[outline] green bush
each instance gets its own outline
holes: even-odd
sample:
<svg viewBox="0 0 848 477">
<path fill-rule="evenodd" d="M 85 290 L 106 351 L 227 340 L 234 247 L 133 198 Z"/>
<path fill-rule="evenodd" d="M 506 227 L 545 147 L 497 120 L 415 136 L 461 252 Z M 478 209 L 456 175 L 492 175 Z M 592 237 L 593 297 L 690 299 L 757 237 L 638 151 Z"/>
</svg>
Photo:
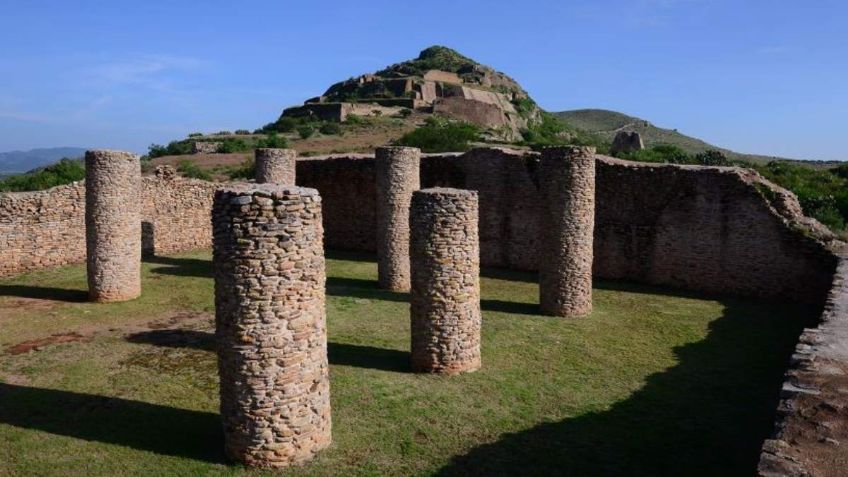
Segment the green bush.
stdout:
<svg viewBox="0 0 848 477">
<path fill-rule="evenodd" d="M 85 170 L 83 161 L 78 159 L 75 160 L 64 158 L 58 162 L 49 166 L 24 174 L 13 176 L 0 180 L 0 192 L 13 192 L 42 190 L 57 186 L 71 183 L 85 178 Z"/>
<path fill-rule="evenodd" d="M 226 136 L 231 135 L 233 134 L 229 131 L 227 130 L 223 130 L 215 133 L 212 135 L 219 136 Z"/>
<path fill-rule="evenodd" d="M 203 133 L 198 132 L 195 132 L 188 134 L 187 138 L 191 138 L 202 137 L 203 135 Z"/>
<path fill-rule="evenodd" d="M 710 149 L 695 155 L 694 160 L 697 164 L 708 166 L 727 166 L 731 165 L 730 162 L 725 154 L 719 151 Z"/>
<path fill-rule="evenodd" d="M 192 141 L 186 140 L 179 141 L 172 141 L 166 146 L 155 144 L 151 144 L 147 155 L 151 158 L 155 158 L 170 155 L 182 155 L 191 154 L 192 150 Z"/>
<path fill-rule="evenodd" d="M 616 156 L 623 159 L 641 162 L 684 164 L 695 164 L 694 159 L 682 149 L 677 146 L 669 144 L 659 144 L 648 148 L 628 153 L 621 153 Z"/>
<path fill-rule="evenodd" d="M 248 130 L 244 129 L 239 129 L 234 132 L 236 136 L 237 135 L 249 135 L 252 133 Z"/>
<path fill-rule="evenodd" d="M 255 148 L 287 148 L 289 144 L 287 139 L 276 134 L 272 132 L 266 138 L 260 139 L 256 141 Z"/>
<path fill-rule="evenodd" d="M 358 115 L 352 114 L 348 114 L 344 122 L 348 124 L 355 125 L 365 124 L 367 122 L 365 119 Z"/>
<path fill-rule="evenodd" d="M 313 127 L 308 125 L 302 125 L 297 127 L 297 132 L 301 139 L 306 139 L 310 137 L 314 134 L 314 130 L 315 131 Z"/>
<path fill-rule="evenodd" d="M 191 178 L 206 180 L 208 181 L 211 180 L 211 175 L 207 172 L 203 170 L 193 162 L 187 159 L 182 159 L 178 164 L 177 171 L 182 175 L 186 177 Z"/>
<path fill-rule="evenodd" d="M 217 153 L 233 153 L 245 151 L 250 149 L 250 147 L 245 141 L 241 139 L 228 138 L 221 141 L 221 142 L 217 149 Z"/>
<path fill-rule="evenodd" d="M 231 180 L 247 180 L 254 179 L 256 175 L 255 160 L 251 158 L 240 165 L 229 169 L 227 172 L 228 176 Z"/>
<path fill-rule="evenodd" d="M 337 135 L 341 133 L 341 128 L 339 124 L 335 122 L 326 122 L 320 126 L 319 130 L 322 134 L 331 135 Z"/>
<path fill-rule="evenodd" d="M 297 122 L 295 119 L 288 117 L 281 117 L 275 124 L 274 131 L 285 133 L 294 131 L 297 126 Z"/>
<path fill-rule="evenodd" d="M 478 139 L 480 132 L 477 126 L 470 123 L 450 120 L 435 116 L 429 116 L 424 125 L 404 135 L 397 141 L 398 145 L 417 147 L 426 152 L 456 152 L 469 150 L 471 142 Z"/>
<path fill-rule="evenodd" d="M 551 114 L 543 111 L 540 116 L 540 120 L 532 123 L 528 128 L 522 131 L 523 143 L 535 150 L 548 146 L 562 145 L 595 146 L 595 147 L 604 148 L 604 143 L 600 138 L 590 133 L 573 127 Z"/>
</svg>

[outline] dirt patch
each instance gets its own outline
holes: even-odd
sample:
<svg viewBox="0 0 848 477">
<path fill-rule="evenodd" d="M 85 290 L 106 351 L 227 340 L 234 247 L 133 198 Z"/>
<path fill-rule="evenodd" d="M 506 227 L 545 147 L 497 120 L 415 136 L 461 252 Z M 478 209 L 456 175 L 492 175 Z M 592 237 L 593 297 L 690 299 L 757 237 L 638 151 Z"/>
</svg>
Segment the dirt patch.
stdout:
<svg viewBox="0 0 848 477">
<path fill-rule="evenodd" d="M 37 351 L 47 346 L 57 344 L 90 341 L 91 336 L 85 336 L 75 332 L 63 333 L 56 334 L 43 338 L 27 341 L 10 346 L 6 348 L 5 353 L 11 355 L 19 355 L 33 351 Z"/>
</svg>

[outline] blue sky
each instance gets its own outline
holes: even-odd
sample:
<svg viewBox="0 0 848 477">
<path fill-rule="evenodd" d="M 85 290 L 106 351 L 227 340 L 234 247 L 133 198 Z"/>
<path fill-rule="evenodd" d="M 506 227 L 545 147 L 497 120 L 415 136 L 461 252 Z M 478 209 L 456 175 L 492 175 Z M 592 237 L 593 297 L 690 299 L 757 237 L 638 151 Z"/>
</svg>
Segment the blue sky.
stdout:
<svg viewBox="0 0 848 477">
<path fill-rule="evenodd" d="M 323 92 L 331 83 L 413 57 L 424 47 L 441 43 L 515 77 L 544 108 L 552 111 L 591 107 L 622 111 L 738 151 L 804 158 L 848 160 L 845 120 L 848 113 L 848 3 L 843 0 L 770 1 L 718 0 L 544 1 L 434 1 L 410 3 L 391 1 L 252 2 L 110 1 L 0 1 L 0 151 L 55 146 L 107 147 L 144 152 L 149 144 L 184 137 L 188 132 L 258 127 L 276 118 L 283 108 Z"/>
</svg>

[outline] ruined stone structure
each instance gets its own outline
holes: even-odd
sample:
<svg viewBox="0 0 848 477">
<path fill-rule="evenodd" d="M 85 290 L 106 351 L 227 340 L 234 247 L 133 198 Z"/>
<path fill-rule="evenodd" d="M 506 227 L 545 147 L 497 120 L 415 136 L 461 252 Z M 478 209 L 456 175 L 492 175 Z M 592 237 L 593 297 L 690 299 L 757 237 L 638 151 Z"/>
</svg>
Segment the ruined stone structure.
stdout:
<svg viewBox="0 0 848 477">
<path fill-rule="evenodd" d="M 594 147 L 546 147 L 542 154 L 540 169 L 540 183 L 542 206 L 539 270 L 540 294 L 540 307 L 543 313 L 554 316 L 571 317 L 587 315 L 592 311 L 592 282 L 593 238 L 595 211 L 595 168 Z"/>
<path fill-rule="evenodd" d="M 139 203 L 141 174 L 139 157 L 132 153 L 116 151 L 95 150 L 85 152 L 86 175 L 85 206 L 87 273 L 90 300 L 101 302 L 110 302 L 134 299 L 141 294 L 140 270 L 141 252 L 141 220 Z"/>
<path fill-rule="evenodd" d="M 281 467 L 306 461 L 331 443 L 331 430 L 325 306 L 325 268 L 322 234 L 321 199 L 316 190 L 275 184 L 232 185 L 216 192 L 213 209 L 213 263 L 215 280 L 216 336 L 218 351 L 221 407 L 226 455 L 251 467 Z"/>
<path fill-rule="evenodd" d="M 410 313 L 411 321 L 411 362 L 413 371 L 450 374 L 474 371 L 480 368 L 481 321 L 479 275 L 478 202 L 476 193 L 472 191 L 444 188 L 433 188 L 413 192 L 410 213 L 411 237 L 410 241 L 411 273 Z"/>
<path fill-rule="evenodd" d="M 295 185 L 296 165 L 296 160 L 297 152 L 292 149 L 268 148 L 259 148 L 255 150 L 256 183 L 274 183 L 284 185 Z"/>
<path fill-rule="evenodd" d="M 218 141 L 196 141 L 192 143 L 192 154 L 212 154 L 217 153 L 222 143 Z"/>
<path fill-rule="evenodd" d="M 848 346 L 848 253 L 842 251 L 839 255 L 839 262 L 820 324 L 814 328 L 805 329 L 801 335 L 780 393 L 781 400 L 778 408 L 775 435 L 764 442 L 757 475 L 764 477 L 838 475 L 845 470 L 845 450 L 841 448 L 848 438 Z"/>
<path fill-rule="evenodd" d="M 420 166 L 420 149 L 405 147 L 381 147 L 376 150 L 376 216 L 378 267 L 378 280 L 381 287 L 395 291 L 408 291 L 410 286 L 409 255 L 409 209 L 412 193 L 420 188 L 419 170 Z"/>
<path fill-rule="evenodd" d="M 633 131 L 619 131 L 614 138 L 609 152 L 614 155 L 621 153 L 628 153 L 638 151 L 644 149 L 644 145 L 640 133 Z"/>
</svg>

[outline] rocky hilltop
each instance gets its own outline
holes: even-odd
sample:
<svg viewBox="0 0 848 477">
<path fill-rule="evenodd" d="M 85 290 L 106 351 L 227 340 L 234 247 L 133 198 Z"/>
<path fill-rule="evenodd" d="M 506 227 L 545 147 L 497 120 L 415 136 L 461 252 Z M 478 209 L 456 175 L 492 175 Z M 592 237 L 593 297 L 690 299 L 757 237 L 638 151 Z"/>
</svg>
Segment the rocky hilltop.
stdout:
<svg viewBox="0 0 848 477">
<path fill-rule="evenodd" d="M 483 127 L 494 138 L 509 141 L 521 140 L 520 131 L 539 119 L 540 109 L 523 88 L 512 78 L 444 46 L 432 46 L 422 51 L 416 59 L 395 64 L 374 73 L 366 74 L 337 83 L 329 87 L 323 95 L 309 99 L 301 106 L 285 109 L 283 116 L 296 117 L 311 116 L 326 120 L 344 121 L 350 113 L 362 116 L 394 114 L 406 109 L 440 115 L 473 123 Z"/>
</svg>

